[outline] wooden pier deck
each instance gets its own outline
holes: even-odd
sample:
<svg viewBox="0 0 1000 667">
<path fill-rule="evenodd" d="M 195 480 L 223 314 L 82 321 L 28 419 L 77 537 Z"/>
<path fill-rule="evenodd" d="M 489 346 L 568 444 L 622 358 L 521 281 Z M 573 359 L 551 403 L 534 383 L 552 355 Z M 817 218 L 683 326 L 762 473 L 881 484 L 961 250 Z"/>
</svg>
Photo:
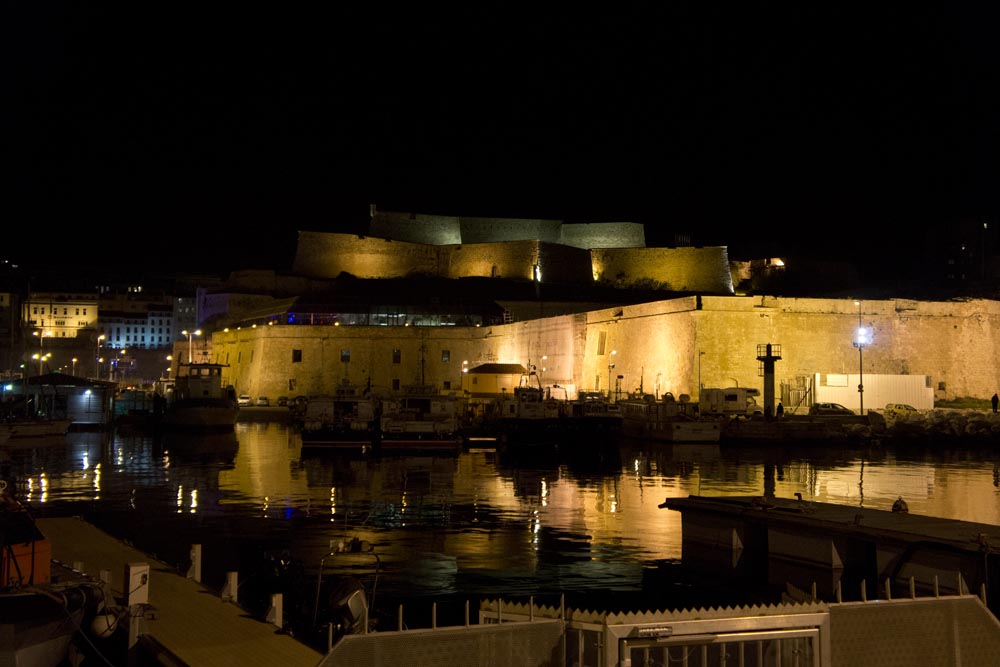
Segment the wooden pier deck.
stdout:
<svg viewBox="0 0 1000 667">
<path fill-rule="evenodd" d="M 155 610 L 155 618 L 143 618 L 143 634 L 148 634 L 190 667 L 236 666 L 285 667 L 315 667 L 322 659 L 323 655 L 288 635 L 276 634 L 275 626 L 252 618 L 238 605 L 223 601 L 219 594 L 176 572 L 170 567 L 127 545 L 79 518 L 46 518 L 37 520 L 37 524 L 52 546 L 52 557 L 65 563 L 83 562 L 83 572 L 97 578 L 101 570 L 109 570 L 111 577 L 111 588 L 117 595 L 122 594 L 124 570 L 127 563 L 144 562 L 150 566 L 149 603 Z"/>
</svg>

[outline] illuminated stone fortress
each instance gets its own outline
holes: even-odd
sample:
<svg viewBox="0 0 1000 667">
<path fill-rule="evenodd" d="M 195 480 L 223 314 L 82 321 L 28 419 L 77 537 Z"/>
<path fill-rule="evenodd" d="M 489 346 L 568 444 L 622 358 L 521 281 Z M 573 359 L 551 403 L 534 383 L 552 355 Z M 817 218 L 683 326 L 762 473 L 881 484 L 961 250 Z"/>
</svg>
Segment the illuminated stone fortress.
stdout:
<svg viewBox="0 0 1000 667">
<path fill-rule="evenodd" d="M 343 326 L 337 321 L 308 325 L 291 325 L 288 311 L 212 334 L 213 360 L 229 364 L 229 380 L 242 392 L 265 396 L 330 394 L 342 379 L 388 391 L 413 382 L 426 382 L 448 392 L 462 389 L 464 371 L 484 363 L 535 364 L 546 386 L 559 385 L 571 398 L 579 391 L 609 391 L 686 394 L 696 399 L 700 387 L 763 386 L 756 346 L 768 343 L 781 344 L 782 358 L 776 366 L 776 382 L 801 391 L 814 378 L 848 378 L 859 371 L 859 355 L 852 343 L 860 321 L 873 334 L 863 356 L 864 375 L 915 375 L 933 390 L 935 399 L 991 396 L 1000 381 L 996 359 L 1000 350 L 1000 303 L 990 300 L 931 302 L 902 299 L 867 300 L 735 295 L 726 248 L 645 248 L 641 226 L 631 223 L 564 224 L 548 220 L 501 220 L 374 212 L 370 236 L 301 231 L 292 272 L 313 279 L 332 279 L 346 272 L 360 279 L 437 277 L 453 279 L 475 277 L 517 280 L 543 286 L 551 282 L 585 287 L 603 283 L 622 288 L 655 286 L 664 297 L 640 303 L 626 300 L 549 317 L 519 317 L 509 323 L 478 326 Z"/>
</svg>

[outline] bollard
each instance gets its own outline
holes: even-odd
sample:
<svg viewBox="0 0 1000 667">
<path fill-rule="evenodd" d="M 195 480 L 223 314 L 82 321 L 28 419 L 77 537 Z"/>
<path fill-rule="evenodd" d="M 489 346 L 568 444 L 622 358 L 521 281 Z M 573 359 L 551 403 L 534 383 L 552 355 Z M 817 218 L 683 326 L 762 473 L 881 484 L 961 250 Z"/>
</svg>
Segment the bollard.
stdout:
<svg viewBox="0 0 1000 667">
<path fill-rule="evenodd" d="M 193 544 L 190 549 L 190 557 L 191 563 L 187 573 L 187 578 L 191 578 L 200 583 L 202 573 L 201 569 L 202 561 L 202 544 Z"/>
<path fill-rule="evenodd" d="M 283 596 L 281 593 L 271 594 L 271 602 L 265 618 L 266 622 L 270 623 L 281 629 L 283 626 Z"/>
<path fill-rule="evenodd" d="M 228 571 L 226 574 L 226 581 L 223 587 L 221 595 L 221 601 L 237 603 L 238 601 L 238 572 L 234 571 Z"/>
</svg>

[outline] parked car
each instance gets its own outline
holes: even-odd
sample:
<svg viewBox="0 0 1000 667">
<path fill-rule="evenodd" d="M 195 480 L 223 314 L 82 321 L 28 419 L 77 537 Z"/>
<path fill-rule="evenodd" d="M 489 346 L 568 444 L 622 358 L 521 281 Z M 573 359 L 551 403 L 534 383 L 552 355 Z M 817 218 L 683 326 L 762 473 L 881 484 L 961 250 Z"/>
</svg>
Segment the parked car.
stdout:
<svg viewBox="0 0 1000 667">
<path fill-rule="evenodd" d="M 280 396 L 277 400 L 277 406 L 282 407 L 287 407 L 288 405 L 289 400 L 287 396 Z"/>
<path fill-rule="evenodd" d="M 888 415 L 903 416 L 914 415 L 919 414 L 919 411 L 914 407 L 908 404 L 890 403 L 885 406 L 884 413 Z"/>
<path fill-rule="evenodd" d="M 248 406 L 252 405 L 252 401 L 251 396 L 244 394 L 238 396 L 238 406 Z"/>
<path fill-rule="evenodd" d="M 823 402 L 811 404 L 809 411 L 809 415 L 830 416 L 855 416 L 854 411 L 840 404 L 828 402 Z"/>
<path fill-rule="evenodd" d="M 265 407 L 269 406 L 269 401 L 268 397 L 261 396 L 256 399 L 256 406 L 261 406 Z"/>
</svg>

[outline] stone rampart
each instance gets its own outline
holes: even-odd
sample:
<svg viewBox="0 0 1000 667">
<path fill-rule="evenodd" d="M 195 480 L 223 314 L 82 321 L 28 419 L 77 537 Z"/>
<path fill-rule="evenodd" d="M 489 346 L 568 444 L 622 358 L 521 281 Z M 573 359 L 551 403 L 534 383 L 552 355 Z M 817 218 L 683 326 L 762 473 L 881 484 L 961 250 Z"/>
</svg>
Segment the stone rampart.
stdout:
<svg viewBox="0 0 1000 667">
<path fill-rule="evenodd" d="M 449 245 L 462 243 L 461 218 L 454 216 L 428 215 L 424 214 L 377 211 L 370 221 L 370 235 L 376 237 L 432 245 Z"/>
<path fill-rule="evenodd" d="M 311 232 L 300 232 L 296 253 L 292 268 L 294 272 L 315 278 L 334 278 L 345 272 L 360 278 L 395 278 L 413 275 L 441 275 L 439 247 L 428 245 L 346 234 Z"/>
<path fill-rule="evenodd" d="M 693 296 L 490 327 L 455 328 L 275 326 L 214 333 L 212 345 L 242 391 L 270 396 L 327 393 L 344 373 L 357 382 L 369 378 L 381 386 L 397 379 L 408 385 L 420 372 L 420 351 L 423 347 L 425 379 L 432 384 L 457 386 L 462 361 L 534 364 L 544 369 L 543 382 L 579 390 L 605 390 L 621 376 L 622 390 L 697 395 L 699 380 L 704 387 L 762 386 L 757 357 L 757 345 L 780 344 L 781 358 L 776 364 L 776 383 L 795 383 L 816 373 L 855 374 L 863 360 L 865 374 L 930 376 L 937 400 L 961 397 L 987 398 L 1000 388 L 1000 302 L 981 300 L 963 302 L 865 301 L 861 307 L 862 323 L 875 332 L 861 359 L 852 343 L 858 324 L 858 308 L 851 299 L 787 299 L 771 297 Z M 403 349 L 403 364 L 392 364 L 392 349 Z M 293 363 L 292 349 L 303 349 L 303 363 Z M 348 367 L 341 362 L 341 350 L 351 350 Z M 447 349 L 449 362 L 441 361 Z"/>
<path fill-rule="evenodd" d="M 625 288 L 630 287 L 652 288 L 683 292 L 687 291 L 717 294 L 733 294 L 733 286 L 726 246 L 714 247 L 640 248 L 594 249 L 591 253 L 595 279 Z"/>
<path fill-rule="evenodd" d="M 618 222 L 607 222 L 605 223 L 585 223 L 563 224 L 561 230 L 561 243 L 569 246 L 586 249 L 603 248 L 645 248 L 644 226 L 640 223 Z"/>
</svg>

